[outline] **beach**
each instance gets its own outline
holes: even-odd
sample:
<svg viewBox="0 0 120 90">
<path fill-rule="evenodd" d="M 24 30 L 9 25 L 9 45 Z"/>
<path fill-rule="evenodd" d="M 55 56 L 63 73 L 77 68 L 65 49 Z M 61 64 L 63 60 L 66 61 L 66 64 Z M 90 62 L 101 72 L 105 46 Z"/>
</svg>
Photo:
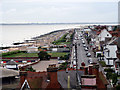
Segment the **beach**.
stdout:
<svg viewBox="0 0 120 90">
<path fill-rule="evenodd" d="M 2 40 L 0 42 L 1 42 L 0 46 L 6 47 L 7 46 L 11 46 L 12 43 L 21 42 L 23 42 L 25 40 L 30 40 L 31 38 L 46 34 L 53 31 L 65 29 L 78 27 L 80 25 L 76 24 L 72 24 L 66 25 L 67 24 L 63 25 L 65 24 L 61 25 L 2 25 L 2 33 L 1 31 Z"/>
</svg>

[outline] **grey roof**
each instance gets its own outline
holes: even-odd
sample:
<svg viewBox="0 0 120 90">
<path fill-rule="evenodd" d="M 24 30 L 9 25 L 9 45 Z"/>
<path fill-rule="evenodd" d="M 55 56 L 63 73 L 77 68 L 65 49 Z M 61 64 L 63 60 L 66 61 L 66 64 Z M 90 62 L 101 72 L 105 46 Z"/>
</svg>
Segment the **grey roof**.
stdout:
<svg viewBox="0 0 120 90">
<path fill-rule="evenodd" d="M 67 88 L 68 86 L 68 74 L 70 77 L 70 88 L 76 88 L 76 83 L 77 85 L 76 80 L 76 71 L 68 71 L 68 73 L 65 72 L 67 71 L 58 71 L 57 74 L 58 81 L 61 85 L 63 88 Z M 79 76 L 82 77 L 80 76 L 84 75 L 84 71 L 78 71 Z"/>
<path fill-rule="evenodd" d="M 19 71 L 8 69 L 0 67 L 0 78 L 6 77 L 10 77 L 19 75 Z"/>
<path fill-rule="evenodd" d="M 17 65 L 17 64 L 14 60 L 12 60 L 10 61 L 5 65 Z"/>
</svg>

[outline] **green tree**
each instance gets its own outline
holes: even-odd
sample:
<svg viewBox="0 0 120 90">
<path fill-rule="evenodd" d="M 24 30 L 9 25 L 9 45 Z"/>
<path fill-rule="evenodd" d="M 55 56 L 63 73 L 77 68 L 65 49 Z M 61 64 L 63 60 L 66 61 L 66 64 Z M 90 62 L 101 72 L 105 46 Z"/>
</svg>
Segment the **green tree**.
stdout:
<svg viewBox="0 0 120 90">
<path fill-rule="evenodd" d="M 50 56 L 47 52 L 43 51 L 41 51 L 38 53 L 38 57 L 42 60 L 50 60 L 51 56 L 51 54 Z"/>
<path fill-rule="evenodd" d="M 28 71 L 35 72 L 37 71 L 33 69 L 32 66 L 28 66 L 30 67 L 27 67 L 25 71 Z"/>
</svg>

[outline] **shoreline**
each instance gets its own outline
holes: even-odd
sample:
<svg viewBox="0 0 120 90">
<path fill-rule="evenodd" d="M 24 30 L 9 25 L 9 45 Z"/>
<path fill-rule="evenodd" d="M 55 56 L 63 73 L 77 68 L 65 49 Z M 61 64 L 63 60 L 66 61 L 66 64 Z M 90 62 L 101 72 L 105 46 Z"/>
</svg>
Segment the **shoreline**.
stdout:
<svg viewBox="0 0 120 90">
<path fill-rule="evenodd" d="M 42 34 L 43 35 L 33 37 L 27 40 L 25 40 L 22 42 L 17 42 L 10 44 L 12 45 L 6 46 L 0 46 L 0 48 L 7 48 L 16 47 L 18 45 L 19 48 L 19 45 L 26 44 L 27 44 L 27 41 L 35 41 L 36 43 L 37 39 L 45 37 L 48 35 L 59 32 L 67 30 L 67 29 L 61 29 L 63 30 L 58 30 L 52 31 L 48 33 Z M 16 43 L 17 45 L 15 45 Z M 68 29 L 68 30 L 69 30 L 70 29 Z"/>
</svg>

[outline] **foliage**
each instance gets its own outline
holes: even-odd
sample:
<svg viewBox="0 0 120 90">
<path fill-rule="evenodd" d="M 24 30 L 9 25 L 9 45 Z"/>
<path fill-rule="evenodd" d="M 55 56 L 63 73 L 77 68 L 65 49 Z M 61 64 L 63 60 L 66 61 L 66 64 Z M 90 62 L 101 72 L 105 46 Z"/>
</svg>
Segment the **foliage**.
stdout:
<svg viewBox="0 0 120 90">
<path fill-rule="evenodd" d="M 66 34 L 62 36 L 59 40 L 52 42 L 52 44 L 56 44 L 64 42 L 66 42 L 66 38 L 64 38 L 68 35 Z"/>
<path fill-rule="evenodd" d="M 105 69 L 104 71 L 108 73 L 106 75 L 107 79 L 112 79 L 112 83 L 115 85 L 117 82 L 117 75 L 118 74 L 114 73 L 114 70 L 109 68 L 110 69 Z"/>
<path fill-rule="evenodd" d="M 106 79 L 111 79 L 112 77 L 112 73 L 111 72 L 107 72 L 106 77 L 108 78 Z"/>
<path fill-rule="evenodd" d="M 33 69 L 31 65 L 30 67 L 27 67 L 25 71 L 28 71 L 35 72 L 37 71 Z"/>
<path fill-rule="evenodd" d="M 68 60 L 69 58 L 69 56 L 70 54 L 62 56 L 61 55 L 60 60 Z"/>
<path fill-rule="evenodd" d="M 10 55 L 4 56 L 2 57 L 38 57 L 38 53 L 24 53 L 23 52 L 19 53 Z"/>
<path fill-rule="evenodd" d="M 38 57 L 42 60 L 50 60 L 51 56 L 51 54 L 50 56 L 47 52 L 43 51 L 41 51 L 38 53 Z"/>
<path fill-rule="evenodd" d="M 103 70 L 106 72 L 114 72 L 114 70 L 110 68 L 106 69 Z"/>
<path fill-rule="evenodd" d="M 113 84 L 116 84 L 117 82 L 117 74 L 116 73 L 112 73 L 112 80 Z"/>
<path fill-rule="evenodd" d="M 21 53 L 26 53 L 26 51 L 21 51 L 17 50 L 17 51 L 8 52 L 6 53 L 2 53 L 2 55 L 3 57 L 16 54 Z"/>
<path fill-rule="evenodd" d="M 52 55 L 50 56 L 53 57 L 60 57 L 66 55 L 68 55 L 68 53 L 64 52 L 53 52 L 48 54 Z"/>
<path fill-rule="evenodd" d="M 103 61 L 99 61 L 99 63 L 100 63 L 102 67 L 106 67 L 106 63 Z"/>
<path fill-rule="evenodd" d="M 59 67 L 60 70 L 66 70 L 67 66 L 68 68 L 68 63 L 66 62 L 64 63 L 62 63 Z"/>
<path fill-rule="evenodd" d="M 118 85 L 114 88 L 116 88 L 116 90 L 120 90 L 120 85 Z"/>
</svg>

